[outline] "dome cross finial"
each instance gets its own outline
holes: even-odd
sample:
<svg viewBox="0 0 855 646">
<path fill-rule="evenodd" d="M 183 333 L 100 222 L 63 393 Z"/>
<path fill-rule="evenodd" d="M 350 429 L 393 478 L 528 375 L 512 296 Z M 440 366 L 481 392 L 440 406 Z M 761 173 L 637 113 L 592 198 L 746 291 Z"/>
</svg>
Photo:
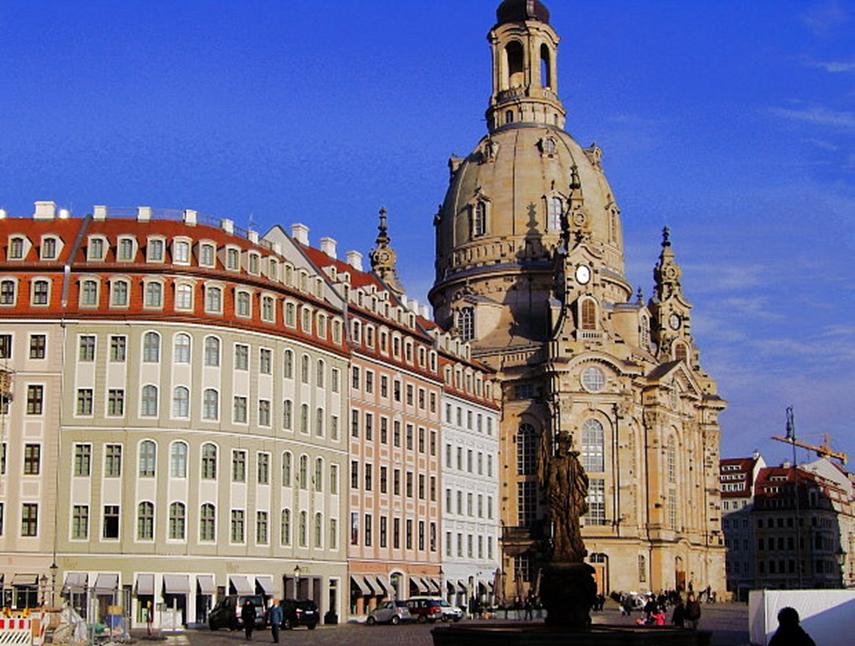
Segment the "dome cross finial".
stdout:
<svg viewBox="0 0 855 646">
<path fill-rule="evenodd" d="M 670 230 L 668 226 L 665 226 L 662 231 L 662 247 L 671 247 L 670 236 Z"/>
</svg>

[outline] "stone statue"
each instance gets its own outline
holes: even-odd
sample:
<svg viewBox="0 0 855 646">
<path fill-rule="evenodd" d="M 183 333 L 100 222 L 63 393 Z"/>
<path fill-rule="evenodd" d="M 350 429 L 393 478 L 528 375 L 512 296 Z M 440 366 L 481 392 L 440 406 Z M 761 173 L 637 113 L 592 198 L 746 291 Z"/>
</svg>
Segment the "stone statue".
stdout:
<svg viewBox="0 0 855 646">
<path fill-rule="evenodd" d="M 569 432 L 563 431 L 558 434 L 556 453 L 548 462 L 545 486 L 553 529 L 552 562 L 561 562 L 565 563 L 582 562 L 587 553 L 581 536 L 579 518 L 588 511 L 586 499 L 588 490 L 588 479 L 578 459 L 579 452 L 572 450 L 572 440 Z"/>
</svg>

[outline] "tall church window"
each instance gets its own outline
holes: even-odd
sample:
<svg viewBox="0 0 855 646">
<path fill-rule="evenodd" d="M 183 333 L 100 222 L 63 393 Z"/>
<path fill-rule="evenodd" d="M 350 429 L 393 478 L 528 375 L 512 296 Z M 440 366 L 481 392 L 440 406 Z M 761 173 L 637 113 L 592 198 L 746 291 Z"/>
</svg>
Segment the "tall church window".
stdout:
<svg viewBox="0 0 855 646">
<path fill-rule="evenodd" d="M 474 307 L 463 307 L 458 312 L 458 331 L 462 341 L 471 341 L 474 337 Z"/>
<path fill-rule="evenodd" d="M 485 235 L 487 221 L 486 205 L 484 201 L 479 201 L 475 206 L 473 214 L 472 225 L 472 236 L 473 238 Z"/>
<path fill-rule="evenodd" d="M 666 470 L 669 484 L 676 484 L 676 442 L 673 436 L 669 438 L 666 448 Z"/>
<path fill-rule="evenodd" d="M 507 72 L 506 88 L 512 88 L 519 87 L 524 85 L 524 53 L 523 46 L 518 41 L 512 41 L 505 48 Z"/>
<path fill-rule="evenodd" d="M 563 201 L 559 196 L 549 198 L 547 227 L 548 231 L 561 232 L 561 217 L 563 210 Z"/>
<path fill-rule="evenodd" d="M 581 306 L 581 329 L 586 330 L 596 330 L 596 306 L 592 300 L 587 299 L 582 301 Z"/>
<path fill-rule="evenodd" d="M 517 475 L 534 475 L 536 468 L 536 441 L 535 430 L 533 426 L 529 424 L 521 424 L 518 429 L 516 444 L 517 452 Z"/>
<path fill-rule="evenodd" d="M 687 351 L 686 347 L 684 343 L 676 343 L 674 352 L 675 360 L 680 361 L 685 361 L 687 358 Z"/>
<path fill-rule="evenodd" d="M 668 527 L 673 530 L 677 530 L 677 504 L 676 491 L 672 488 L 668 493 Z"/>
<path fill-rule="evenodd" d="M 602 424 L 597 419 L 588 419 L 583 423 L 582 430 L 582 445 L 581 460 L 583 468 L 588 472 L 600 472 L 604 471 L 604 432 Z"/>
<path fill-rule="evenodd" d="M 585 525 L 606 525 L 605 504 L 605 481 L 602 479 L 590 479 L 587 497 L 588 511 L 585 517 Z"/>
<path fill-rule="evenodd" d="M 512 110 L 507 110 L 505 114 L 505 123 L 508 124 L 513 123 L 514 119 L 514 114 Z"/>
<path fill-rule="evenodd" d="M 550 52 L 549 48 L 545 43 L 541 47 L 540 56 L 541 58 L 540 79 L 542 87 L 548 88 L 552 88 Z"/>
<path fill-rule="evenodd" d="M 536 518 L 536 507 L 537 495 L 536 482 L 530 481 L 517 482 L 518 525 L 524 527 L 528 527 L 532 525 Z"/>
</svg>

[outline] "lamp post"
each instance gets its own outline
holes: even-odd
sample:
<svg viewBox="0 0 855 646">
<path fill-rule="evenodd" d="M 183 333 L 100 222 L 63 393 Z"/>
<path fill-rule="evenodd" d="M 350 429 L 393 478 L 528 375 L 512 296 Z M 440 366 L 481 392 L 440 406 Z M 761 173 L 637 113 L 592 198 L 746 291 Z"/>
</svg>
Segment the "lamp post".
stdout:
<svg viewBox="0 0 855 646">
<path fill-rule="evenodd" d="M 786 436 L 791 442 L 793 454 L 793 494 L 795 518 L 797 563 L 798 585 L 799 589 L 804 588 L 803 579 L 802 556 L 800 518 L 799 483 L 796 449 L 796 439 L 793 406 L 786 407 Z"/>
<path fill-rule="evenodd" d="M 39 579 L 41 594 L 41 606 L 45 606 L 47 601 L 47 584 L 48 580 L 46 575 L 43 573 Z"/>
<path fill-rule="evenodd" d="M 56 580 L 58 572 L 58 566 L 54 560 L 49 568 L 51 577 L 51 607 L 56 607 Z"/>
<path fill-rule="evenodd" d="M 295 598 L 299 600 L 299 583 L 301 571 L 299 564 L 297 564 L 294 569 L 295 585 Z"/>
</svg>

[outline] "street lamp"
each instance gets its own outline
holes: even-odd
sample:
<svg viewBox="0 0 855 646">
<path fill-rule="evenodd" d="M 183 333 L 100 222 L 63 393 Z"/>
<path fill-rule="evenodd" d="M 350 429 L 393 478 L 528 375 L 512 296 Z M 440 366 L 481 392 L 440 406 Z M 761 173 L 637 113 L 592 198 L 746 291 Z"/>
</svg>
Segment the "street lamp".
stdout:
<svg viewBox="0 0 855 646">
<path fill-rule="evenodd" d="M 46 605 L 47 597 L 47 576 L 43 573 L 39 579 L 41 594 L 42 598 L 41 599 L 41 605 L 44 606 Z"/>
<path fill-rule="evenodd" d="M 299 564 L 297 564 L 294 569 L 295 583 L 295 598 L 299 599 L 299 582 L 301 571 Z"/>
<path fill-rule="evenodd" d="M 56 608 L 56 580 L 58 572 L 58 565 L 53 561 L 49 568 L 51 576 L 51 606 Z"/>
</svg>

